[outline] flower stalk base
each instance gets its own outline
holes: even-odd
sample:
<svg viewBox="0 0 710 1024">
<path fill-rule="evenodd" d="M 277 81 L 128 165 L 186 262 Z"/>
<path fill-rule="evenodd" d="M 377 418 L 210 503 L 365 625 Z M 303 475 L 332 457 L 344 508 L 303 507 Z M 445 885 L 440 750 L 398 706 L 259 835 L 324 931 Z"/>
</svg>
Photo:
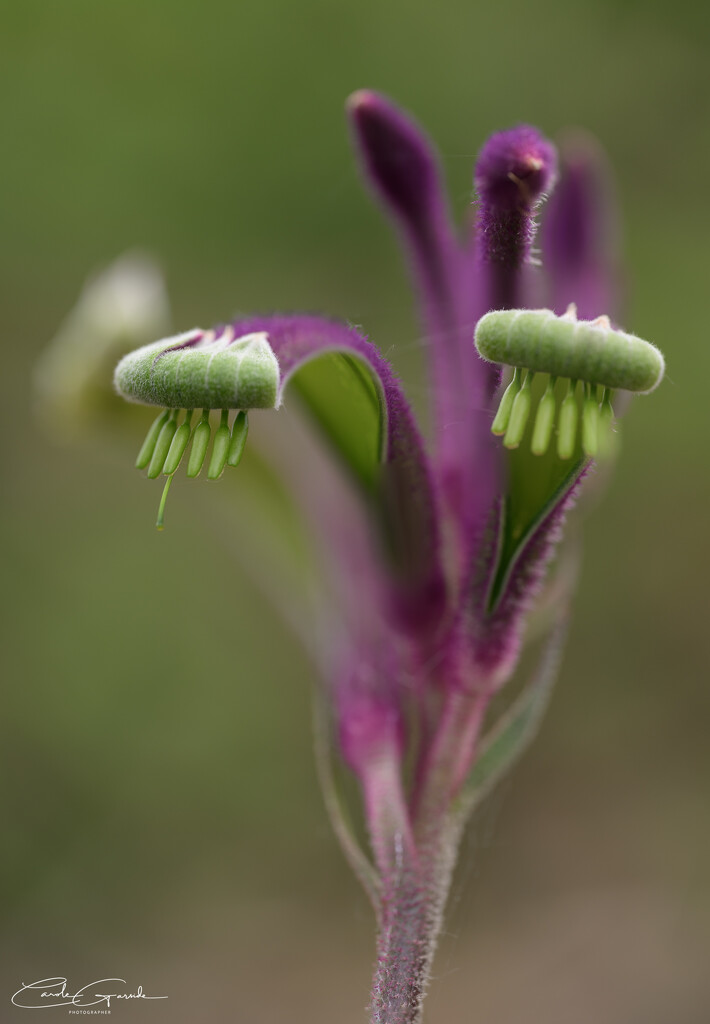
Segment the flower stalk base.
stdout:
<svg viewBox="0 0 710 1024">
<path fill-rule="evenodd" d="M 456 821 L 447 821 L 443 829 L 419 855 L 413 863 L 403 861 L 398 872 L 387 887 L 383 899 L 370 1009 L 370 1024 L 418 1024 L 422 1019 L 423 1002 L 430 976 L 432 963 L 443 921 L 444 910 L 451 883 L 461 829 Z"/>
</svg>

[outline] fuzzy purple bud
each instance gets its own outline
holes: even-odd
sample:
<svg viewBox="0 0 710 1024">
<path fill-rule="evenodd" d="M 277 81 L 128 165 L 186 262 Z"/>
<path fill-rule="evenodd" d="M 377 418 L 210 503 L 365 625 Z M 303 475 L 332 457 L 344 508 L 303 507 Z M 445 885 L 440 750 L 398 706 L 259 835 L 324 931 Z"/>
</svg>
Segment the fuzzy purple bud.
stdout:
<svg viewBox="0 0 710 1024">
<path fill-rule="evenodd" d="M 556 152 L 553 145 L 531 126 L 523 125 L 493 135 L 481 150 L 476 166 L 474 180 L 479 199 L 477 222 L 477 254 L 486 274 L 484 304 L 485 310 L 524 307 L 526 303 L 521 293 L 522 285 L 521 269 L 529 261 L 531 246 L 535 232 L 534 215 L 541 200 L 554 186 L 557 170 Z"/>
<path fill-rule="evenodd" d="M 408 230 L 429 232 L 429 221 L 440 216 L 443 206 L 442 192 L 433 148 L 416 124 L 394 105 L 376 93 L 368 90 L 360 90 L 352 95 L 348 102 L 348 110 L 366 174 L 386 204 L 405 224 Z"/>
<path fill-rule="evenodd" d="M 475 183 L 484 208 L 491 208 L 491 214 L 516 211 L 530 215 L 542 196 L 553 187 L 556 176 L 556 153 L 553 145 L 531 126 L 522 125 L 516 128 L 498 133 L 491 137 L 480 151 L 475 171 Z"/>
</svg>

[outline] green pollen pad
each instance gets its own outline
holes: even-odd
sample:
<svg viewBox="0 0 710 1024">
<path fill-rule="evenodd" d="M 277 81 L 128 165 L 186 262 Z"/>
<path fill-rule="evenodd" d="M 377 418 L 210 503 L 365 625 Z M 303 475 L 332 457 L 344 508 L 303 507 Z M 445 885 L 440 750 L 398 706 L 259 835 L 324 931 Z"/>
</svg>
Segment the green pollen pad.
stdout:
<svg viewBox="0 0 710 1024">
<path fill-rule="evenodd" d="M 196 330 L 147 345 L 124 357 L 115 370 L 114 381 L 117 392 L 130 401 L 176 409 L 230 409 L 273 408 L 277 407 L 280 379 L 279 366 L 266 332 L 258 332 L 236 337 L 232 326 L 219 332 Z"/>
<path fill-rule="evenodd" d="M 572 305 L 562 317 L 549 310 L 511 310 L 489 312 L 478 321 L 475 334 L 475 343 L 479 353 L 485 360 L 571 380 L 580 380 L 593 385 L 642 393 L 649 393 L 661 382 L 664 372 L 664 358 L 656 347 L 634 335 L 612 329 L 607 317 L 602 316 L 592 321 L 577 320 L 575 311 Z"/>
</svg>

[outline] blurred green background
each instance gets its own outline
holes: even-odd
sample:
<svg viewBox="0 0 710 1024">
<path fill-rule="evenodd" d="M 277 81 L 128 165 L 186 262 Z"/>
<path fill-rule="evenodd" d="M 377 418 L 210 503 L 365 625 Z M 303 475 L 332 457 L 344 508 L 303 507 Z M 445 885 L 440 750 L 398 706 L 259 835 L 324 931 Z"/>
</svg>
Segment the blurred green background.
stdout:
<svg viewBox="0 0 710 1024">
<path fill-rule="evenodd" d="M 485 5 L 445 0 L 191 2 L 184 0 L 5 0 L 0 18 L 0 110 L 4 141 L 1 176 L 4 453 L 2 787 L 0 1018 L 29 1020 L 8 1001 L 21 982 L 65 973 L 73 984 L 119 975 L 168 1001 L 113 1010 L 123 1021 L 363 1022 L 373 950 L 370 911 L 342 861 L 320 801 L 311 755 L 308 661 L 221 543 L 232 489 L 177 482 L 164 535 L 152 529 L 157 493 L 132 467 L 137 436 L 89 439 L 71 448 L 53 444 L 32 422 L 30 377 L 34 361 L 74 302 L 86 275 L 135 245 L 154 253 L 166 269 L 176 328 L 209 325 L 242 310 L 320 309 L 362 324 L 405 374 L 416 374 L 420 347 L 405 274 L 389 229 L 360 186 L 344 127 L 343 100 L 356 87 L 380 88 L 417 115 L 438 142 L 457 214 L 471 202 L 471 161 L 488 132 L 527 119 L 550 134 L 581 125 L 599 136 L 616 170 L 630 301 L 626 327 L 658 343 L 668 357 L 668 381 L 625 420 L 623 455 L 609 492 L 587 521 L 583 573 L 573 630 L 551 711 L 535 747 L 469 833 L 428 1007 L 431 1022 L 701 1024 L 710 1015 L 709 602 L 708 346 L 704 305 L 710 262 L 710 55 L 706 4 L 659 0 Z"/>
</svg>

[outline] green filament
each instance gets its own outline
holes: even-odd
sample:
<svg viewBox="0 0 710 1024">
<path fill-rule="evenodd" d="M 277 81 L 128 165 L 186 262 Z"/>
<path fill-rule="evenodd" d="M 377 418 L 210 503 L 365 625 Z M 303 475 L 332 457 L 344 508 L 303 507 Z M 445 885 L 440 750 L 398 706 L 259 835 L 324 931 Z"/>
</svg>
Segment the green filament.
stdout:
<svg viewBox="0 0 710 1024">
<path fill-rule="evenodd" d="M 198 476 L 204 463 L 211 434 L 209 419 L 209 409 L 203 409 L 202 416 L 194 431 L 192 445 L 188 463 L 187 474 L 188 478 L 194 478 Z"/>
<path fill-rule="evenodd" d="M 149 464 L 153 455 L 157 440 L 163 426 L 170 416 L 170 409 L 165 409 L 154 421 L 149 429 L 145 439 L 137 457 L 135 465 L 139 469 L 145 469 Z"/>
<path fill-rule="evenodd" d="M 231 438 L 227 458 L 227 465 L 234 467 L 238 466 L 242 456 L 247 439 L 248 433 L 248 419 L 246 411 L 240 411 L 235 419 L 232 427 Z"/>
<path fill-rule="evenodd" d="M 147 475 L 149 479 L 157 478 L 161 473 L 169 451 L 177 426 L 177 416 L 178 410 L 172 410 L 163 425 L 158 436 L 150 462 Z"/>
<path fill-rule="evenodd" d="M 509 449 L 517 448 L 522 441 L 530 412 L 532 398 L 531 385 L 534 374 L 528 371 L 522 386 L 515 396 L 510 413 L 509 421 L 504 440 L 505 447 Z"/>
<path fill-rule="evenodd" d="M 163 467 L 163 473 L 169 476 L 175 473 L 180 464 L 190 439 L 191 433 L 191 427 L 192 411 L 186 412 L 186 418 L 183 422 L 177 429 L 173 437 L 169 451 Z"/>
<path fill-rule="evenodd" d="M 557 451 L 560 459 L 566 460 L 571 458 L 575 449 L 578 418 L 578 408 L 575 394 L 578 381 L 572 381 L 562 402 L 559 415 Z"/>
<path fill-rule="evenodd" d="M 215 480 L 219 479 L 223 472 L 226 464 L 231 440 L 228 420 L 229 410 L 222 410 L 220 425 L 215 434 L 211 458 L 208 470 L 207 476 L 209 480 Z"/>
<path fill-rule="evenodd" d="M 161 531 L 164 529 L 164 519 L 166 503 L 169 490 L 173 479 L 173 475 L 169 475 L 165 483 L 160 502 L 156 524 L 156 528 Z"/>
<path fill-rule="evenodd" d="M 532 452 L 536 455 L 542 455 L 546 453 L 550 445 L 556 409 L 554 390 L 556 381 L 556 377 L 550 377 L 545 391 L 539 403 L 534 424 L 531 445 Z"/>
<path fill-rule="evenodd" d="M 521 388 L 522 378 L 522 370 L 516 367 L 514 371 L 514 375 L 501 400 L 498 411 L 491 427 L 491 431 L 494 435 L 501 436 L 506 434 L 514 402 Z"/>
</svg>

